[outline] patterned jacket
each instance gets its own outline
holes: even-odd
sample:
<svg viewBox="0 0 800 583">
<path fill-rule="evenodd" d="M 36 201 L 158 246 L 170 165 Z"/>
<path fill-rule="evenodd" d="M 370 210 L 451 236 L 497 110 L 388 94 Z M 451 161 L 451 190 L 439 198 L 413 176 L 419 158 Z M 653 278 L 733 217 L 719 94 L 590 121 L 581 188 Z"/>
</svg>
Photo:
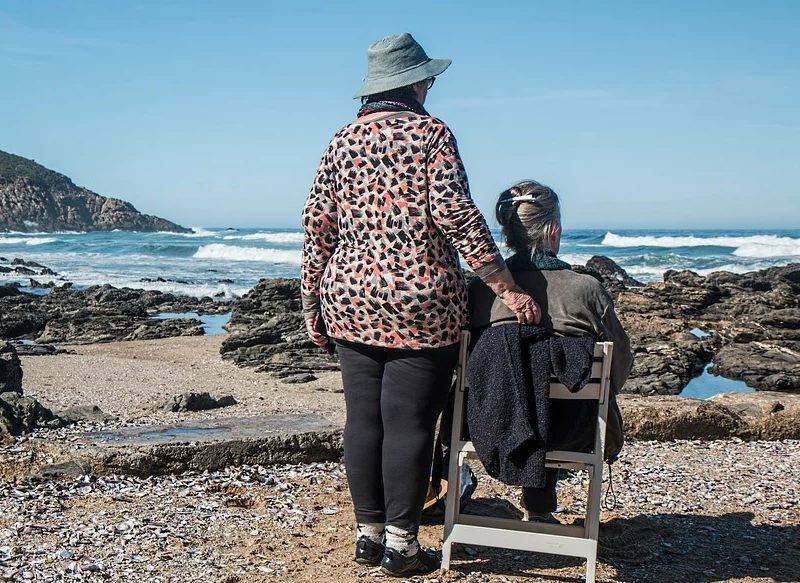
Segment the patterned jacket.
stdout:
<svg viewBox="0 0 800 583">
<path fill-rule="evenodd" d="M 471 199 L 468 182 L 454 136 L 441 120 L 407 111 L 360 118 L 336 133 L 323 156 L 302 214 L 305 235 L 301 271 L 304 312 L 321 310 L 330 337 L 348 341 L 394 348 L 418 349 L 447 346 L 456 343 L 467 319 L 466 288 L 457 253 L 483 278 L 504 268 L 504 263 L 482 215 Z"/>
</svg>

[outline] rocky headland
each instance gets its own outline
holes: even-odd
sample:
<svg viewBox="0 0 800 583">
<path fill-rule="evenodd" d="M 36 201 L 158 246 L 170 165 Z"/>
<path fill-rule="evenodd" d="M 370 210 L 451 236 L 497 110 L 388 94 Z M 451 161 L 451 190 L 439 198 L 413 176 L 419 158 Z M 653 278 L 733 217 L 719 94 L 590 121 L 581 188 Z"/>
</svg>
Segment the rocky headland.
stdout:
<svg viewBox="0 0 800 583">
<path fill-rule="evenodd" d="M 0 231 L 38 232 L 61 231 L 104 231 L 115 230 L 187 232 L 192 231 L 165 219 L 140 213 L 129 203 L 119 199 L 102 196 L 86 188 L 76 186 L 70 178 L 23 157 L 0 151 Z"/>
</svg>

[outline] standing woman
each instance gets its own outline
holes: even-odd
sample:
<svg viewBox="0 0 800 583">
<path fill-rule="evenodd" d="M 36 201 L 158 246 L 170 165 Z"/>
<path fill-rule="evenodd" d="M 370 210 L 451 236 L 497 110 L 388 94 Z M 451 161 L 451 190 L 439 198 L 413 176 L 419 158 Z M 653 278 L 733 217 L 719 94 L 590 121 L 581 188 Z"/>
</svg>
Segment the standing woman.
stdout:
<svg viewBox="0 0 800 583">
<path fill-rule="evenodd" d="M 363 99 L 357 118 L 335 134 L 323 156 L 303 212 L 305 236 L 301 268 L 303 309 L 309 336 L 317 346 L 327 346 L 319 317 L 338 348 L 347 412 L 344 439 L 346 469 L 357 522 L 356 562 L 378 566 L 395 577 L 427 573 L 440 567 L 436 555 L 418 545 L 417 534 L 430 471 L 435 423 L 446 399 L 457 358 L 460 332 L 467 324 L 466 288 L 457 253 L 517 316 L 520 322 L 538 323 L 541 313 L 533 298 L 516 286 L 481 214 L 471 199 L 466 174 L 452 133 L 443 122 L 427 113 L 423 105 L 436 77 L 451 65 L 449 60 L 431 59 L 408 33 L 384 37 L 368 48 L 368 78 L 356 96 Z"/>
</svg>

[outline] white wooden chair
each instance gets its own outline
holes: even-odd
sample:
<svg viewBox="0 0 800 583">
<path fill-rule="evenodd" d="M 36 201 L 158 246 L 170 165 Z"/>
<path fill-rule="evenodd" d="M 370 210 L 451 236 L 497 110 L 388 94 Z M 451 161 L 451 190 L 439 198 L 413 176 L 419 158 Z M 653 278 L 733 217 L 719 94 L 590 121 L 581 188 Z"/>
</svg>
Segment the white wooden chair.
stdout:
<svg viewBox="0 0 800 583">
<path fill-rule="evenodd" d="M 449 467 L 449 487 L 446 502 L 442 568 L 449 569 L 453 543 L 488 546 L 586 558 L 586 582 L 595 582 L 604 450 L 613 342 L 595 343 L 593 367 L 590 382 L 580 391 L 573 393 L 560 383 L 550 381 L 550 399 L 585 399 L 598 401 L 597 429 L 592 454 L 567 451 L 548 451 L 546 457 L 546 467 L 553 468 L 587 470 L 589 475 L 587 510 L 583 525 L 561 525 L 504 518 L 481 516 L 462 513 L 459 504 L 461 468 L 468 458 L 478 459 L 472 443 L 463 438 L 463 419 L 465 407 L 466 370 L 470 332 L 463 332 L 456 381 L 456 392 Z"/>
</svg>

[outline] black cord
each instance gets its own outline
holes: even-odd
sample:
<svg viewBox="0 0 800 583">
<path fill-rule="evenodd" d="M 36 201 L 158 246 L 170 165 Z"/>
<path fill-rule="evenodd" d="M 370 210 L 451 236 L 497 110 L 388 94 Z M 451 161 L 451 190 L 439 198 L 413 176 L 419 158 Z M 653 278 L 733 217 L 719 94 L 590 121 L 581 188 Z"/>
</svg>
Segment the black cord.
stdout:
<svg viewBox="0 0 800 583">
<path fill-rule="evenodd" d="M 609 483 L 604 497 L 602 506 L 606 510 L 611 511 L 617 509 L 617 499 L 616 494 L 613 487 L 613 482 L 612 465 L 608 462 L 608 469 Z"/>
</svg>

